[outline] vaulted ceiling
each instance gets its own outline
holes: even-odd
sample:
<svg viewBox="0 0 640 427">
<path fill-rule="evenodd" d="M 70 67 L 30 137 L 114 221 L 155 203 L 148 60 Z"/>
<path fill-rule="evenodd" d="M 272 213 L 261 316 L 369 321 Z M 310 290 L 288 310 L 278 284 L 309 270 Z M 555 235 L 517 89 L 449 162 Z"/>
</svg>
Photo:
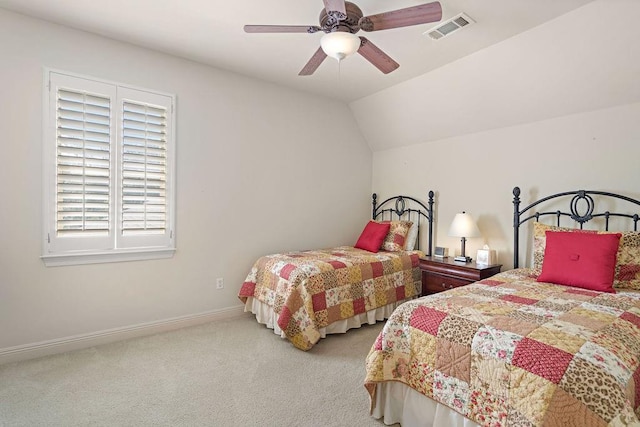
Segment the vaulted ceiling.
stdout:
<svg viewBox="0 0 640 427">
<path fill-rule="evenodd" d="M 334 59 L 327 58 L 312 76 L 301 77 L 297 74 L 317 49 L 323 33 L 267 34 L 248 34 L 243 31 L 244 24 L 317 25 L 320 13 L 324 6 L 322 0 L 261 0 L 257 1 L 199 0 L 122 0 L 97 1 L 76 0 L 0 0 L 0 7 L 94 33 L 187 58 L 217 67 L 297 89 L 350 102 L 426 73 L 567 13 L 593 0 L 441 0 L 444 21 L 461 13 L 468 15 L 475 23 L 445 38 L 436 41 L 423 34 L 438 24 L 427 24 L 368 33 L 360 32 L 400 64 L 399 69 L 385 76 L 359 55 L 348 58 L 339 65 Z M 379 13 L 429 3 L 424 0 L 355 0 L 366 16 Z"/>
<path fill-rule="evenodd" d="M 439 25 L 435 23 L 357 34 L 364 35 L 401 65 L 398 69 L 385 75 L 358 54 L 339 62 L 327 57 L 312 76 L 299 77 L 298 73 L 317 50 L 323 33 L 249 34 L 243 31 L 244 24 L 316 25 L 324 5 L 322 0 L 225 1 L 221 0 L 123 0 L 97 1 L 77 0 L 0 0 L 0 7 L 16 12 L 174 55 L 275 84 L 348 103 L 363 135 L 374 152 L 392 148 L 439 140 L 640 101 L 640 30 L 636 17 L 640 15 L 640 0 L 440 0 L 443 22 L 464 12 L 474 23 L 437 41 L 424 34 Z M 428 3 L 423 0 L 355 0 L 366 16 Z"/>
</svg>

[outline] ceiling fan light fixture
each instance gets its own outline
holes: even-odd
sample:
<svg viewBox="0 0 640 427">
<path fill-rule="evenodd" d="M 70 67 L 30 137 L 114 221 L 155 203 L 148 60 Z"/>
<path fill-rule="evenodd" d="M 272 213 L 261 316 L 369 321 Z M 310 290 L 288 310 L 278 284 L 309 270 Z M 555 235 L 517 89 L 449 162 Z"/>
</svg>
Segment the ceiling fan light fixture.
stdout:
<svg viewBox="0 0 640 427">
<path fill-rule="evenodd" d="M 326 55 L 334 58 L 339 61 L 340 61 L 353 54 L 360 48 L 361 42 L 360 38 L 354 34 L 349 32 L 339 31 L 337 32 L 331 32 L 323 35 L 320 42 L 322 49 L 326 54 Z"/>
</svg>

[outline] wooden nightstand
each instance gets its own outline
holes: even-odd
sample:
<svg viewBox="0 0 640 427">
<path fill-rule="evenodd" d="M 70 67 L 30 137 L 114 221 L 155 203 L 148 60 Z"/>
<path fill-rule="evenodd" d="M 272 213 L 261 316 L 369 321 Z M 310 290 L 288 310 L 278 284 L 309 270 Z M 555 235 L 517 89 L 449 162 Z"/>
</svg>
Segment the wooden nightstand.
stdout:
<svg viewBox="0 0 640 427">
<path fill-rule="evenodd" d="M 422 272 L 422 295 L 426 295 L 435 293 L 472 283 L 491 276 L 500 272 L 502 264 L 486 265 L 479 265 L 474 262 L 468 263 L 458 262 L 454 261 L 453 257 L 445 258 L 425 257 L 420 259 L 419 265 Z"/>
</svg>

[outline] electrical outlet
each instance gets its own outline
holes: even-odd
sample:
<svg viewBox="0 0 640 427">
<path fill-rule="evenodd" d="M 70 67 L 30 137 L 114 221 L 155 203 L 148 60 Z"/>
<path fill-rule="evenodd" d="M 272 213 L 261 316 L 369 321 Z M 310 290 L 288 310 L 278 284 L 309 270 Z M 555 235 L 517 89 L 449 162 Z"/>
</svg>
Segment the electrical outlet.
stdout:
<svg viewBox="0 0 640 427">
<path fill-rule="evenodd" d="M 223 289 L 224 287 L 224 282 L 223 278 L 217 278 L 216 281 L 216 288 L 219 289 Z"/>
</svg>

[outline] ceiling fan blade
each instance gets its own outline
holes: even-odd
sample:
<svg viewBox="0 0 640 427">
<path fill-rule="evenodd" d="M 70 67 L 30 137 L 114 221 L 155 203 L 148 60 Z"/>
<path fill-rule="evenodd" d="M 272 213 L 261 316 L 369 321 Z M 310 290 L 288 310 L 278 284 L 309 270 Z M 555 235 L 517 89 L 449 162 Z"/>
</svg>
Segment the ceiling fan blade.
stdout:
<svg viewBox="0 0 640 427">
<path fill-rule="evenodd" d="M 346 18 L 346 8 L 345 1 L 343 0 L 323 0 L 327 14 L 328 14 L 333 11 L 342 13 Z"/>
<path fill-rule="evenodd" d="M 361 46 L 357 52 L 379 69 L 382 73 L 387 74 L 395 70 L 399 67 L 399 64 L 386 54 L 380 49 L 364 37 L 360 36 L 361 42 Z"/>
<path fill-rule="evenodd" d="M 396 10 L 369 16 L 362 17 L 359 22 L 360 28 L 365 31 L 375 31 L 416 25 L 439 21 L 442 17 L 442 9 L 440 3 L 436 1 L 431 3 Z"/>
<path fill-rule="evenodd" d="M 319 66 L 327 56 L 321 47 L 314 53 L 314 54 L 304 67 L 299 73 L 299 76 L 305 76 L 312 75 Z"/>
<path fill-rule="evenodd" d="M 314 33 L 320 30 L 320 27 L 316 26 L 290 25 L 245 25 L 243 30 L 247 33 Z"/>
</svg>

